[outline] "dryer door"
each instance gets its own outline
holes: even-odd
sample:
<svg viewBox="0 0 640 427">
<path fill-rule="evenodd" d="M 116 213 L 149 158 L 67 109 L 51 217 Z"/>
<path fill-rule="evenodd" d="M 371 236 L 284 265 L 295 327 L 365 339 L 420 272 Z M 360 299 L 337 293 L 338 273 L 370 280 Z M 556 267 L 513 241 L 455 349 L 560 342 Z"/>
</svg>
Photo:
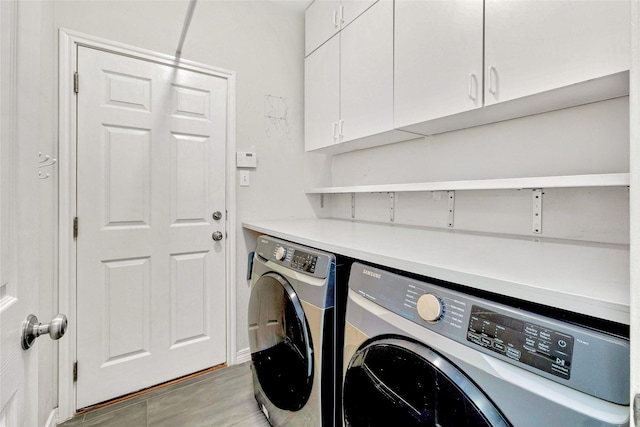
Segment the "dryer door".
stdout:
<svg viewBox="0 0 640 427">
<path fill-rule="evenodd" d="M 268 398 L 276 407 L 286 410 L 297 411 L 305 405 L 310 396 L 313 383 L 313 348 L 309 327 L 300 300 L 291 285 L 281 276 L 275 273 L 266 273 L 256 282 L 250 295 L 248 318 L 250 349 L 255 371 L 261 387 Z"/>
<path fill-rule="evenodd" d="M 351 359 L 345 375 L 343 401 L 345 426 L 420 426 L 457 427 L 461 426 L 480 427 L 506 427 L 510 425 L 483 392 L 455 366 L 433 350 L 421 344 L 400 338 L 387 338 L 372 341 L 360 348 Z"/>
</svg>

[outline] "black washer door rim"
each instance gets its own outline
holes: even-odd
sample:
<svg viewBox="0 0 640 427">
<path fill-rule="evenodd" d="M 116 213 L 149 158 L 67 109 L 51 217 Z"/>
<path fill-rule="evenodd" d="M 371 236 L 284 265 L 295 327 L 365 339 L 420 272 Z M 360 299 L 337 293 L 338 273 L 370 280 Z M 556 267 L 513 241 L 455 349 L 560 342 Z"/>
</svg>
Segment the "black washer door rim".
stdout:
<svg viewBox="0 0 640 427">
<path fill-rule="evenodd" d="M 251 354 L 255 372 L 262 389 L 271 402 L 280 409 L 295 411 L 303 408 L 311 395 L 314 368 L 312 340 L 307 319 L 299 297 L 288 281 L 277 273 L 269 272 L 260 277 L 253 287 L 251 293 L 248 313 Z"/>
</svg>

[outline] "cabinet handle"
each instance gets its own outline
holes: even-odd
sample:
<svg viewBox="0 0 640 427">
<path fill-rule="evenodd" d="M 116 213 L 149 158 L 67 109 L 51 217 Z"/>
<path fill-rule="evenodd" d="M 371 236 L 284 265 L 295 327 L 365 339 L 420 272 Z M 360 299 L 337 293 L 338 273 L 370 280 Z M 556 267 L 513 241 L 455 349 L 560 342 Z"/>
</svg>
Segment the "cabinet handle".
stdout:
<svg viewBox="0 0 640 427">
<path fill-rule="evenodd" d="M 334 141 L 335 142 L 336 142 L 338 137 L 337 131 L 338 129 L 338 122 L 334 122 L 332 123 L 333 129 L 332 133 Z"/>
<path fill-rule="evenodd" d="M 344 120 L 340 120 L 339 136 L 342 138 L 344 137 Z"/>
<path fill-rule="evenodd" d="M 498 88 L 498 75 L 497 70 L 495 66 L 491 66 L 489 69 L 489 91 L 493 96 L 497 98 Z"/>
<path fill-rule="evenodd" d="M 334 28 L 338 28 L 339 23 L 338 20 L 338 11 L 334 9 L 333 12 L 333 20 Z"/>
<path fill-rule="evenodd" d="M 470 73 L 469 75 L 468 84 L 468 97 L 475 103 L 477 99 L 478 88 L 478 84 L 477 77 L 474 73 Z"/>
<path fill-rule="evenodd" d="M 344 24 L 345 20 L 344 16 L 344 5 L 340 5 L 340 16 L 339 14 L 340 19 L 340 23 L 343 24 Z"/>
</svg>

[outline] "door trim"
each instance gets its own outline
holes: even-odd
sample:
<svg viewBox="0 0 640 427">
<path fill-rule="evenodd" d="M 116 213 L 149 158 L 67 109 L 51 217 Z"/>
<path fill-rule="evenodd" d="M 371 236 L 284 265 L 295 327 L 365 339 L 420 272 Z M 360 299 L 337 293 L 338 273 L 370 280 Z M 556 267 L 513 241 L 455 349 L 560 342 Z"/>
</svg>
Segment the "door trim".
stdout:
<svg viewBox="0 0 640 427">
<path fill-rule="evenodd" d="M 76 195 L 76 102 L 73 79 L 77 61 L 77 46 L 84 46 L 147 61 L 173 66 L 226 79 L 228 85 L 225 190 L 227 211 L 231 212 L 226 223 L 227 228 L 225 293 L 226 297 L 226 358 L 228 364 L 236 364 L 236 273 L 235 269 L 236 251 L 236 214 L 235 175 L 233 167 L 235 163 L 235 72 L 206 65 L 61 28 L 59 32 L 59 132 L 59 168 L 58 281 L 59 311 L 67 314 L 69 320 L 68 339 L 60 341 L 58 370 L 59 418 L 62 422 L 76 413 L 76 387 L 73 381 L 73 364 L 76 353 L 77 326 L 76 297 L 76 244 L 73 237 L 73 219 L 77 212 Z"/>
</svg>

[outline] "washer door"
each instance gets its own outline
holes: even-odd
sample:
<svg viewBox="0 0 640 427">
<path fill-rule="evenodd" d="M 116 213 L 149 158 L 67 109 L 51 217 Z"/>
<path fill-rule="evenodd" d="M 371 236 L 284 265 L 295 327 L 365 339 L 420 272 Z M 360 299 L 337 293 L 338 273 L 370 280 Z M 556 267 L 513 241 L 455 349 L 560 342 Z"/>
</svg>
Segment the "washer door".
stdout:
<svg viewBox="0 0 640 427">
<path fill-rule="evenodd" d="M 281 276 L 275 273 L 267 273 L 256 282 L 251 292 L 248 317 L 250 348 L 254 368 L 260 384 L 267 398 L 277 407 L 285 410 L 296 411 L 302 408 L 310 397 L 313 380 L 313 348 L 308 324 L 300 300 L 291 285 Z"/>
<path fill-rule="evenodd" d="M 457 427 L 461 426 L 506 427 L 510 425 L 481 390 L 456 367 L 443 357 L 424 345 L 400 338 L 389 338 L 370 342 L 356 352 L 349 363 L 345 376 L 343 401 L 345 426 L 420 426 Z"/>
</svg>

